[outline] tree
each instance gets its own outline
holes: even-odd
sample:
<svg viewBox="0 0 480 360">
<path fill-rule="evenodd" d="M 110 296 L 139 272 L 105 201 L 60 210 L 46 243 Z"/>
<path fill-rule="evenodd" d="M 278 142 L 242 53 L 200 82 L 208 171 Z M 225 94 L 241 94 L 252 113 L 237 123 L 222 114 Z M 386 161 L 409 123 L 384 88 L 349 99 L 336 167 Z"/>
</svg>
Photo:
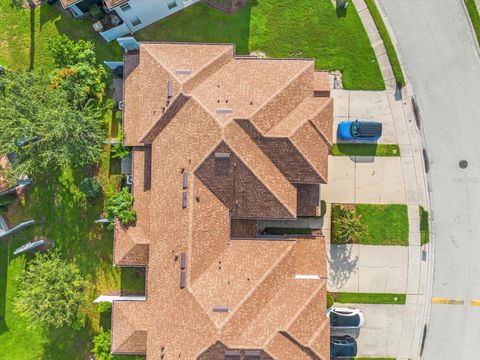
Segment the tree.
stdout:
<svg viewBox="0 0 480 360">
<path fill-rule="evenodd" d="M 95 57 L 94 46 L 92 42 L 83 40 L 75 42 L 71 40 L 65 35 L 62 35 L 51 38 L 47 46 L 53 57 L 56 70 L 52 73 L 52 84 L 54 88 L 62 88 L 67 91 L 71 100 L 82 103 L 89 99 L 102 100 L 105 90 L 106 71 L 104 67 L 98 64 Z"/>
<path fill-rule="evenodd" d="M 80 167 L 97 162 L 103 150 L 104 131 L 101 111 L 92 101 L 80 106 L 69 101 L 69 97 L 64 89 L 52 89 L 45 75 L 33 72 L 19 72 L 7 71 L 5 75 L 0 76 L 0 153 L 6 154 L 14 152 L 18 160 L 12 167 L 12 172 L 17 176 L 26 174 L 34 176 L 65 168 L 69 166 Z"/>
<path fill-rule="evenodd" d="M 111 219 L 118 218 L 123 225 L 128 225 L 133 224 L 136 220 L 136 213 L 133 207 L 133 197 L 126 186 L 121 191 L 117 193 L 108 200 L 106 206 L 106 210 L 108 218 Z M 110 227 L 114 227 L 112 222 Z"/>
<path fill-rule="evenodd" d="M 81 182 L 79 187 L 81 192 L 85 194 L 87 198 L 93 198 L 99 195 L 101 191 L 101 186 L 99 182 L 96 178 L 86 178 L 81 181 Z"/>
<path fill-rule="evenodd" d="M 110 351 L 111 335 L 111 330 L 104 331 L 106 330 L 101 329 L 100 333 L 93 338 L 94 347 L 92 350 L 95 356 L 95 360 L 110 360 L 114 359 L 114 358 Z"/>
<path fill-rule="evenodd" d="M 33 323 L 42 323 L 57 328 L 66 326 L 70 326 L 75 319 L 77 314 L 78 308 L 84 299 L 83 290 L 85 286 L 85 281 L 81 275 L 78 267 L 73 263 L 68 262 L 61 259 L 58 251 L 52 251 L 42 254 L 38 253 L 32 261 L 30 261 L 27 268 L 19 279 L 19 283 L 17 296 L 14 302 L 14 308 L 18 313 L 26 318 Z"/>
</svg>

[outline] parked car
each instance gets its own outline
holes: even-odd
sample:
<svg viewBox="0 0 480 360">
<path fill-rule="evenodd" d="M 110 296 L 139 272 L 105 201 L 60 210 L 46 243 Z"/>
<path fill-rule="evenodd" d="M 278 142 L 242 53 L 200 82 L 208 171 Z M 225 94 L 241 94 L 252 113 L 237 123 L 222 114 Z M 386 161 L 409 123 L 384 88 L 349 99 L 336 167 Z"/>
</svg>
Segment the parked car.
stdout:
<svg viewBox="0 0 480 360">
<path fill-rule="evenodd" d="M 357 120 L 353 121 L 343 121 L 339 123 L 338 128 L 338 137 L 343 140 L 369 140 L 373 141 L 377 140 L 381 137 L 382 133 L 382 123 L 373 121 L 362 121 Z"/>
<path fill-rule="evenodd" d="M 356 356 L 357 352 L 357 347 L 356 340 L 348 335 L 343 337 L 330 337 L 330 356 L 333 360 L 334 358 L 338 359 L 350 359 Z"/>
<path fill-rule="evenodd" d="M 356 308 L 338 308 L 332 307 L 327 310 L 327 316 L 330 320 L 330 324 L 331 332 L 332 336 L 343 336 L 347 335 L 355 337 L 358 337 L 360 328 L 364 325 L 364 316 L 361 310 Z"/>
</svg>

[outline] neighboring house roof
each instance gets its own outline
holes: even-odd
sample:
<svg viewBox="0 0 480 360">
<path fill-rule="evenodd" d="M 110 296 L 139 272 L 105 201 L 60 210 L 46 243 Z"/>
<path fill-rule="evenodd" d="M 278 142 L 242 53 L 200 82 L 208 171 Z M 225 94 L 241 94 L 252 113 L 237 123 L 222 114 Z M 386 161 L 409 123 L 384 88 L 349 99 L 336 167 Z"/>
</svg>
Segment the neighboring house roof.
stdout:
<svg viewBox="0 0 480 360">
<path fill-rule="evenodd" d="M 210 359 L 222 359 L 228 349 L 261 351 L 261 359 L 329 359 L 329 327 L 325 312 L 327 271 L 324 238 L 319 235 L 285 238 L 280 241 L 253 238 L 257 219 L 293 219 L 299 215 L 312 216 L 318 213 L 318 203 L 309 199 L 319 195 L 319 185 L 327 179 L 328 154 L 332 136 L 332 99 L 314 97 L 314 60 L 261 59 L 235 56 L 233 45 L 141 43 L 139 52 L 125 55 L 124 111 L 125 144 L 133 147 L 133 192 L 137 223 L 125 229 L 117 222 L 115 230 L 114 263 L 123 266 L 147 266 L 147 300 L 143 302 L 113 302 L 112 352 L 117 353 L 146 353 L 148 358 Z M 180 261 L 183 252 L 186 257 L 186 267 L 182 276 Z M 185 275 L 185 288 L 180 288 L 180 277 Z M 294 275 L 315 275 L 305 279 Z"/>
<path fill-rule="evenodd" d="M 72 5 L 81 1 L 83 0 L 60 0 L 61 5 L 65 8 L 67 8 Z"/>
</svg>

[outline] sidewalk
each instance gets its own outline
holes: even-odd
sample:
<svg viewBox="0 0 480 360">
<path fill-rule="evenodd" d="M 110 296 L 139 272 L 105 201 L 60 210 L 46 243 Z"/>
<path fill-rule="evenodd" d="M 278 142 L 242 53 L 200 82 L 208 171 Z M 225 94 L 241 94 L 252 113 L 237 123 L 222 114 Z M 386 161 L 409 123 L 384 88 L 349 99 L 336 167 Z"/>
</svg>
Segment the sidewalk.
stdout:
<svg viewBox="0 0 480 360">
<path fill-rule="evenodd" d="M 373 48 L 382 74 L 387 90 L 396 89 L 396 83 L 391 65 L 388 58 L 384 44 L 373 19 L 364 0 L 352 0 L 358 12 L 364 26 Z"/>
</svg>

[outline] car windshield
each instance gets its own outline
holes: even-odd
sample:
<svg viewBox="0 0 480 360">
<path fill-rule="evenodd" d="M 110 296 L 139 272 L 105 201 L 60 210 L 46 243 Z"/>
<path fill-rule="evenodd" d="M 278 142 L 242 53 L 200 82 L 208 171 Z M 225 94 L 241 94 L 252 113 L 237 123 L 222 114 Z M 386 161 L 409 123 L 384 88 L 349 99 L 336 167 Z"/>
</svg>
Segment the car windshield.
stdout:
<svg viewBox="0 0 480 360">
<path fill-rule="evenodd" d="M 355 327 L 359 325 L 360 319 L 359 315 L 357 314 L 349 316 L 338 314 L 334 312 L 330 312 L 330 325 L 336 327 Z"/>
<path fill-rule="evenodd" d="M 360 124 L 359 123 L 355 121 L 356 122 L 352 122 L 350 131 L 352 136 L 356 137 L 357 135 L 358 137 L 359 128 Z"/>
</svg>

